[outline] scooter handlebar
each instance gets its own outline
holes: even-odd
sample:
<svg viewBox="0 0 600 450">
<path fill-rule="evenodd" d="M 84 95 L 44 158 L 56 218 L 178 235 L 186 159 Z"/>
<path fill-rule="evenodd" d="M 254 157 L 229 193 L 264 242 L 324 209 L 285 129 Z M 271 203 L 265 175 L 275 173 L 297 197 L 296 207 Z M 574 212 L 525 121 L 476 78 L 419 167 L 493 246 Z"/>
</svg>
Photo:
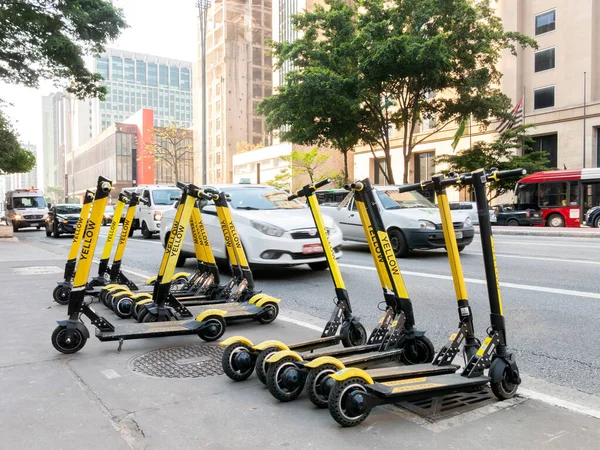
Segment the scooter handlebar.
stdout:
<svg viewBox="0 0 600 450">
<path fill-rule="evenodd" d="M 188 187 L 188 184 L 184 183 L 180 181 L 178 181 L 177 180 L 176 185 L 179 189 L 184 190 Z"/>
<path fill-rule="evenodd" d="M 307 191 L 315 191 L 320 188 L 330 183 L 332 179 L 326 178 L 316 183 L 307 185 L 305 186 L 294 194 L 288 196 L 288 201 L 291 201 L 297 198 L 306 196 Z"/>
<path fill-rule="evenodd" d="M 502 171 L 494 171 L 489 174 L 487 174 L 487 178 L 497 181 L 508 178 L 518 177 L 526 174 L 528 170 L 520 168 L 521 169 L 517 169 Z"/>
<path fill-rule="evenodd" d="M 429 189 L 433 188 L 433 182 L 431 181 L 424 181 L 424 182 L 405 185 L 399 187 L 398 190 L 401 193 L 413 191 L 418 190 L 422 190 Z"/>
<path fill-rule="evenodd" d="M 362 190 L 364 186 L 362 182 L 358 181 L 355 182 L 350 184 L 346 184 L 344 185 L 344 189 L 349 191 L 353 190 L 357 190 L 358 191 Z"/>
</svg>

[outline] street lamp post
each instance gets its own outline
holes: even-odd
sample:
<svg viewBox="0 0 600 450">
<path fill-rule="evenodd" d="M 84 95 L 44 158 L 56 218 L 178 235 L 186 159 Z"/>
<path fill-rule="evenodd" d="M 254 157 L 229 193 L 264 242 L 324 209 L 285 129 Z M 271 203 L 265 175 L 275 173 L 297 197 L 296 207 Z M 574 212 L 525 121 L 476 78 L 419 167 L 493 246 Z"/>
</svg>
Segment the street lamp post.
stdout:
<svg viewBox="0 0 600 450">
<path fill-rule="evenodd" d="M 196 5 L 199 11 L 200 34 L 201 48 L 201 69 L 202 83 L 201 87 L 202 101 L 202 156 L 202 183 L 204 186 L 207 182 L 207 123 L 206 74 L 206 34 L 208 10 L 211 4 L 211 0 L 197 0 Z"/>
</svg>

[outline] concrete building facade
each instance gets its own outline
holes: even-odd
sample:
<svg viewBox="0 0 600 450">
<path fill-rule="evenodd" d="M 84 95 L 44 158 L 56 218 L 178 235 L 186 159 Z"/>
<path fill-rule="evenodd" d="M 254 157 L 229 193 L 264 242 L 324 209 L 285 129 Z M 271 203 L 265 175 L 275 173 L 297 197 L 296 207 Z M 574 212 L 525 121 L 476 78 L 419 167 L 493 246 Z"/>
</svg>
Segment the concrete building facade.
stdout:
<svg viewBox="0 0 600 450">
<path fill-rule="evenodd" d="M 211 3 L 208 12 L 206 48 L 207 150 L 207 181 L 211 183 L 231 182 L 233 178 L 233 168 L 232 159 L 240 143 L 257 144 L 266 142 L 264 119 L 255 112 L 259 101 L 272 94 L 272 60 L 265 42 L 272 37 L 272 0 L 218 0 Z M 201 134 L 195 141 L 195 175 L 197 183 L 202 179 Z M 194 93 L 194 102 L 196 109 L 194 130 L 200 134 L 202 117 L 198 112 L 202 103 L 202 92 L 197 88 Z M 194 84 L 195 88 L 201 86 L 202 71 L 197 69 Z M 197 68 L 201 67 L 201 45 L 199 41 Z"/>
</svg>

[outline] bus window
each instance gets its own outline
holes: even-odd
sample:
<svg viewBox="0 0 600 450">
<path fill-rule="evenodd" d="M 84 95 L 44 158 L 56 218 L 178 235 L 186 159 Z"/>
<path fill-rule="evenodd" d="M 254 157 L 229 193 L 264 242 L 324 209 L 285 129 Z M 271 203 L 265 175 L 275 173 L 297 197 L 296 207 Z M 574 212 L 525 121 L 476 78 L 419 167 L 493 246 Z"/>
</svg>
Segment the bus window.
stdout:
<svg viewBox="0 0 600 450">
<path fill-rule="evenodd" d="M 600 206 L 600 183 L 586 183 L 583 185 L 584 189 L 584 214 L 590 208 L 596 206 Z"/>
<path fill-rule="evenodd" d="M 540 189 L 541 207 L 559 207 L 567 205 L 567 183 L 563 182 L 556 182 L 554 183 L 540 183 Z"/>
<path fill-rule="evenodd" d="M 517 196 L 518 201 L 519 209 L 523 210 L 526 209 L 539 209 L 538 194 L 538 185 L 535 183 L 523 183 L 518 185 L 518 189 Z"/>
<path fill-rule="evenodd" d="M 570 183 L 569 200 L 568 206 L 579 206 L 579 182 L 577 181 L 572 181 Z"/>
</svg>

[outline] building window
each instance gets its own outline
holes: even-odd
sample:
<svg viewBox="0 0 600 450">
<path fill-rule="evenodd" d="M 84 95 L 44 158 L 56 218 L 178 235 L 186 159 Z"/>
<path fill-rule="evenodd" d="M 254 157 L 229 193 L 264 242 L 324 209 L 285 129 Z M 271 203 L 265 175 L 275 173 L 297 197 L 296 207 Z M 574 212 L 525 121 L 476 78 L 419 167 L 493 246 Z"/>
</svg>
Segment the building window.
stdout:
<svg viewBox="0 0 600 450">
<path fill-rule="evenodd" d="M 534 110 L 553 107 L 555 106 L 555 86 L 550 86 L 541 88 L 537 89 L 534 89 Z"/>
<path fill-rule="evenodd" d="M 535 35 L 537 36 L 555 30 L 556 24 L 556 10 L 552 10 L 535 16 Z"/>
<path fill-rule="evenodd" d="M 386 173 L 388 172 L 386 159 L 384 157 L 373 160 L 374 176 L 374 184 L 379 185 L 383 184 L 387 184 L 386 178 L 384 172 Z"/>
<path fill-rule="evenodd" d="M 169 73 L 168 67 L 165 65 L 160 65 L 159 68 L 159 83 L 161 87 L 169 87 L 168 77 Z"/>
<path fill-rule="evenodd" d="M 151 86 L 157 86 L 158 84 L 157 69 L 157 65 L 152 63 L 148 63 L 148 85 Z"/>
<path fill-rule="evenodd" d="M 555 67 L 555 48 L 548 49 L 542 50 L 535 53 L 535 73 L 540 72 L 556 68 Z"/>
<path fill-rule="evenodd" d="M 558 139 L 557 134 L 550 134 L 552 135 L 539 136 L 533 138 L 533 142 L 531 146 L 532 151 L 542 151 L 547 153 L 547 158 L 549 159 L 548 168 L 557 168 L 558 164 L 558 157 L 557 153 L 558 147 Z"/>
<path fill-rule="evenodd" d="M 180 75 L 181 79 L 180 86 L 181 90 L 186 91 L 190 91 L 190 72 L 188 68 L 181 68 Z"/>
<path fill-rule="evenodd" d="M 111 59 L 111 68 L 112 80 L 121 81 L 123 80 L 123 62 L 121 57 L 114 57 L 114 55 Z"/>
<path fill-rule="evenodd" d="M 170 87 L 179 88 L 179 68 L 177 67 L 170 67 Z"/>
<path fill-rule="evenodd" d="M 134 83 L 135 81 L 135 75 L 134 62 L 133 60 L 129 58 L 125 58 L 124 61 L 124 81 L 130 83 Z"/>
<path fill-rule="evenodd" d="M 429 152 L 415 153 L 414 156 L 414 182 L 416 183 L 421 181 L 428 180 L 435 174 L 435 166 L 433 160 L 436 152 L 433 151 Z"/>
<path fill-rule="evenodd" d="M 144 86 L 147 82 L 146 75 L 146 61 L 136 60 L 135 64 L 136 66 L 136 82 L 139 84 L 143 84 Z"/>
<path fill-rule="evenodd" d="M 97 57 L 96 60 L 96 72 L 101 75 L 104 79 L 108 79 L 109 77 L 108 60 L 106 57 Z"/>
</svg>

